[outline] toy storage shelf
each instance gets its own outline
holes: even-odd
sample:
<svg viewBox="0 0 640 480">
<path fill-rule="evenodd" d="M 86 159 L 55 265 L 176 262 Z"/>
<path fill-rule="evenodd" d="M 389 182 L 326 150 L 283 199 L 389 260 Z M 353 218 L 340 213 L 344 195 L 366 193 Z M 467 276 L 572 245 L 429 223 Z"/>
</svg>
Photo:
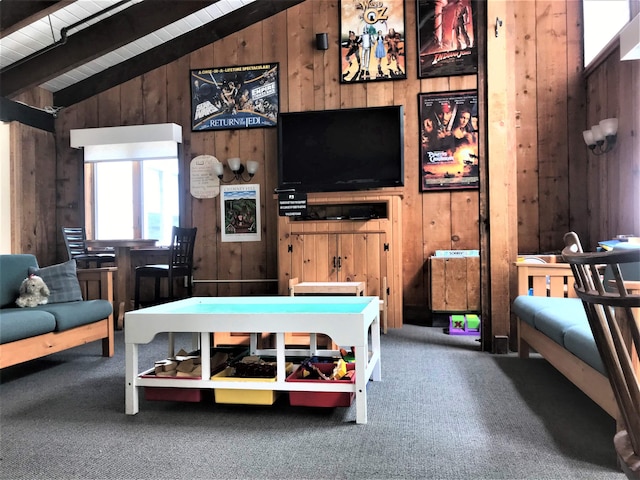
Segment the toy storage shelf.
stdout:
<svg viewBox="0 0 640 480">
<path fill-rule="evenodd" d="M 125 322 L 125 413 L 132 415 L 139 411 L 139 387 L 166 387 L 181 388 L 333 392 L 355 392 L 356 423 L 367 423 L 367 400 L 366 385 L 369 379 L 381 381 L 379 301 L 377 297 L 339 296 L 327 297 L 277 296 L 273 297 L 195 297 L 143 309 L 127 312 Z M 307 348 L 287 348 L 284 340 L 285 332 L 308 331 L 312 324 L 318 333 L 326 334 L 340 344 L 355 346 L 355 384 L 287 383 L 287 359 L 292 357 L 323 356 L 339 356 L 339 351 L 318 349 L 314 343 Z M 210 364 L 210 333 L 227 332 L 231 329 L 251 335 L 250 355 L 276 357 L 277 374 L 274 382 L 255 381 L 231 382 L 212 379 Z M 149 343 L 160 332 L 177 332 L 197 334 L 201 353 L 202 377 L 197 379 L 148 378 L 149 370 L 140 372 L 138 365 L 138 346 Z M 258 348 L 257 332 L 275 333 L 275 348 Z"/>
</svg>

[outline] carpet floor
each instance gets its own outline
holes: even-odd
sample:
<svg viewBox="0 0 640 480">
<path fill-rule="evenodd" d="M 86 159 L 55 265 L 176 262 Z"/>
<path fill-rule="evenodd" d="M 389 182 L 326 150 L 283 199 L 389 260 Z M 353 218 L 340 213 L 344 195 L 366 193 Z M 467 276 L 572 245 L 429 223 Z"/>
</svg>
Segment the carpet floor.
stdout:
<svg viewBox="0 0 640 480">
<path fill-rule="evenodd" d="M 271 406 L 216 405 L 209 391 L 200 403 L 153 402 L 141 399 L 138 415 L 124 415 L 124 333 L 116 332 L 116 354 L 112 359 L 101 358 L 98 342 L 3 370 L 0 379 L 0 479 L 467 479 L 625 479 L 617 468 L 612 441 L 616 423 L 538 355 L 523 361 L 513 354 L 495 356 L 481 351 L 475 337 L 445 335 L 442 328 L 407 325 L 382 336 L 382 382 L 368 383 L 368 424 L 355 425 L 355 407 L 324 409 L 290 406 L 285 393 Z M 162 335 L 141 350 L 140 363 L 142 367 L 166 356 L 166 336 Z M 177 346 L 189 347 L 191 338 L 178 336 Z"/>
</svg>

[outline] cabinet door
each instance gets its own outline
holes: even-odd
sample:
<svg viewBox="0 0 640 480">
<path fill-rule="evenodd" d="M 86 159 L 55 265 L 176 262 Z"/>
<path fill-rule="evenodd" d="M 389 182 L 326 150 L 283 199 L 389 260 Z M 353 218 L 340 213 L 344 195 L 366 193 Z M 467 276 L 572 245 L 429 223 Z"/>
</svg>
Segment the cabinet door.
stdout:
<svg viewBox="0 0 640 480">
<path fill-rule="evenodd" d="M 308 234 L 295 234 L 291 236 L 291 278 L 297 278 L 301 281 L 338 281 L 339 267 L 338 261 L 337 234 L 322 234 L 310 233 Z"/>
<path fill-rule="evenodd" d="M 337 281 L 360 281 L 365 282 L 367 295 L 376 295 L 380 296 L 381 282 L 382 277 L 386 276 L 387 251 L 385 247 L 385 233 L 354 233 L 352 234 L 341 234 L 337 235 L 339 267 Z"/>
</svg>

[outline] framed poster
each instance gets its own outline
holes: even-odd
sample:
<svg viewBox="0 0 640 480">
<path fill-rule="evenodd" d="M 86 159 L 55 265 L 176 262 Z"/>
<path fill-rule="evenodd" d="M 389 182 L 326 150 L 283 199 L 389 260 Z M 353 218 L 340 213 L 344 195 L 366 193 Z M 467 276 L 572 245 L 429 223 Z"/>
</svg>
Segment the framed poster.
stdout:
<svg viewBox="0 0 640 480">
<path fill-rule="evenodd" d="M 245 184 L 243 185 L 229 185 L 220 187 L 220 202 L 222 227 L 221 242 L 261 241 L 260 200 L 260 188 L 259 184 Z"/>
<path fill-rule="evenodd" d="M 235 66 L 190 70 L 191 100 L 191 131 L 202 131 L 272 127 L 276 126 L 279 107 L 279 75 L 277 62 L 257 65 Z"/>
<path fill-rule="evenodd" d="M 417 0 L 416 10 L 417 14 L 418 68 L 418 78 L 425 78 L 478 73 L 478 54 L 476 38 L 478 5 L 476 0 Z"/>
<path fill-rule="evenodd" d="M 420 131 L 420 167 L 421 191 L 479 188 L 478 127 L 478 113 L 477 90 L 441 93 L 418 94 L 418 107 Z"/>
<path fill-rule="evenodd" d="M 340 33 L 341 83 L 352 83 L 402 79 L 406 79 L 405 56 L 405 15 L 404 0 L 340 0 Z"/>
</svg>

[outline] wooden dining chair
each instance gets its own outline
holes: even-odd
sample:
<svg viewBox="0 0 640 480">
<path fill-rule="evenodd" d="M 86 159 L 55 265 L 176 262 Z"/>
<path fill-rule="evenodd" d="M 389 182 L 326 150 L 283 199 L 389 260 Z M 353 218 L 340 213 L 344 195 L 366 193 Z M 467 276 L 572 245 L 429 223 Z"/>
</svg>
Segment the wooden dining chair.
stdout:
<svg viewBox="0 0 640 480">
<path fill-rule="evenodd" d="M 86 233 L 84 227 L 62 227 L 62 233 L 66 248 L 69 260 L 74 259 L 79 267 L 91 267 L 91 263 L 95 263 L 96 267 L 101 267 L 106 264 L 115 265 L 115 252 L 105 252 L 89 251 L 86 244 Z"/>
<path fill-rule="evenodd" d="M 637 281 L 625 281 L 620 270 L 640 272 L 640 248 L 588 253 L 582 253 L 578 236 L 572 231 L 564 236 L 565 246 L 562 252 L 563 259 L 570 264 L 574 276 L 576 293 L 583 303 L 594 338 L 608 375 L 621 416 L 618 420 L 618 430 L 614 437 L 614 444 L 621 468 L 629 479 L 640 479 L 640 394 L 638 352 L 640 352 L 640 294 L 629 294 L 629 289 L 640 289 Z"/>
<path fill-rule="evenodd" d="M 135 268 L 135 287 L 134 308 L 138 309 L 141 303 L 140 298 L 140 290 L 142 279 L 146 277 L 154 278 L 154 295 L 153 304 L 159 304 L 179 298 L 174 294 L 175 280 L 181 278 L 187 278 L 187 296 L 192 296 L 193 292 L 193 278 L 192 280 L 194 250 L 197 228 L 183 228 L 173 226 L 172 231 L 172 240 L 169 250 L 169 262 L 165 264 L 142 265 Z M 163 298 L 159 292 L 162 278 L 167 278 L 167 297 Z"/>
</svg>

